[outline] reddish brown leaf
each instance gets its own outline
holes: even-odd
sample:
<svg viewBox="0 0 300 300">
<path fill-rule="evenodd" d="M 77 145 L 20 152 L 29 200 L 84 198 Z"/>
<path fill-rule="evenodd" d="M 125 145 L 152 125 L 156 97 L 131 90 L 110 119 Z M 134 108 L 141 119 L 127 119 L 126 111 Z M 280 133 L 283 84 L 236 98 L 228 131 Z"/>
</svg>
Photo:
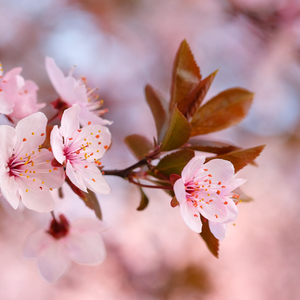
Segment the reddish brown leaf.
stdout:
<svg viewBox="0 0 300 300">
<path fill-rule="evenodd" d="M 139 211 L 143 210 L 148 206 L 149 200 L 147 196 L 144 192 L 142 188 L 140 186 L 139 189 L 141 194 L 141 198 L 140 203 L 137 209 Z"/>
<path fill-rule="evenodd" d="M 88 193 L 85 192 L 80 189 L 75 185 L 74 185 L 68 177 L 66 177 L 66 181 L 69 186 L 70 186 L 74 193 L 78 195 L 80 198 L 85 204 L 88 207 L 94 211 L 96 216 L 101 220 L 102 220 L 102 212 L 97 198 L 94 192 L 93 192 L 88 189 Z"/>
<path fill-rule="evenodd" d="M 166 101 L 161 94 L 157 91 L 151 86 L 147 85 L 145 89 L 146 100 L 152 112 L 155 121 L 157 133 L 157 137 L 158 143 L 160 143 L 167 129 L 168 113 L 168 105 Z"/>
<path fill-rule="evenodd" d="M 217 69 L 216 71 L 211 74 L 199 83 L 197 87 L 196 87 L 188 98 L 186 103 L 190 103 L 188 109 L 186 113 L 187 118 L 193 117 L 195 113 L 199 108 L 207 93 L 218 71 Z"/>
<path fill-rule="evenodd" d="M 253 93 L 241 88 L 233 88 L 224 91 L 213 98 L 201 107 L 195 114 L 191 122 L 192 128 L 192 136 L 209 133 L 225 129 L 229 127 L 237 124 L 242 121 L 247 114 L 249 110 L 252 103 L 253 97 Z"/>
<path fill-rule="evenodd" d="M 133 134 L 128 136 L 124 139 L 124 142 L 131 151 L 136 158 L 140 160 L 143 159 L 148 152 L 153 149 L 153 146 L 151 142 L 145 137 L 141 135 L 137 134 Z"/>
<path fill-rule="evenodd" d="M 183 147 L 199 151 L 210 153 L 214 153 L 219 155 L 224 154 L 237 150 L 241 150 L 242 148 L 222 142 L 196 139 L 190 139 L 188 143 Z"/>
<path fill-rule="evenodd" d="M 186 103 L 187 98 L 191 92 L 199 83 L 201 79 L 200 71 L 194 59 L 194 57 L 186 40 L 184 40 L 181 44 L 175 58 L 173 68 L 171 90 L 171 97 L 169 109 L 171 112 L 176 103 L 178 108 L 183 114 L 185 114 L 188 108 L 190 103 Z"/>
<path fill-rule="evenodd" d="M 189 140 L 191 131 L 191 126 L 190 124 L 178 109 L 175 105 L 174 110 L 167 131 L 162 141 L 161 148 L 162 151 L 170 151 L 178 148 L 182 146 Z"/>
<path fill-rule="evenodd" d="M 259 146 L 247 149 L 233 151 L 223 155 L 219 155 L 214 157 L 210 157 L 206 159 L 206 162 L 212 159 L 218 158 L 230 161 L 234 166 L 235 170 L 235 172 L 237 172 L 248 164 L 254 161 L 254 159 L 258 157 L 262 151 L 264 149 L 265 145 L 260 145 L 262 146 Z"/>
<path fill-rule="evenodd" d="M 86 205 L 87 206 L 94 211 L 96 216 L 101 220 L 102 220 L 102 213 L 99 202 L 95 193 L 88 189 L 88 193 L 86 193 L 84 192 L 86 199 L 84 202 Z"/>
<path fill-rule="evenodd" d="M 179 205 L 179 203 L 176 197 L 174 196 L 171 201 L 170 204 L 173 208 Z"/>
<path fill-rule="evenodd" d="M 217 258 L 218 258 L 219 246 L 219 240 L 214 237 L 209 228 L 208 220 L 206 219 L 201 215 L 200 215 L 202 223 L 202 231 L 200 234 L 200 235 L 203 239 L 207 245 L 208 248 L 213 255 Z"/>
<path fill-rule="evenodd" d="M 173 186 L 174 185 L 176 181 L 180 178 L 182 177 L 177 174 L 171 174 L 170 177 L 170 182 Z"/>
</svg>

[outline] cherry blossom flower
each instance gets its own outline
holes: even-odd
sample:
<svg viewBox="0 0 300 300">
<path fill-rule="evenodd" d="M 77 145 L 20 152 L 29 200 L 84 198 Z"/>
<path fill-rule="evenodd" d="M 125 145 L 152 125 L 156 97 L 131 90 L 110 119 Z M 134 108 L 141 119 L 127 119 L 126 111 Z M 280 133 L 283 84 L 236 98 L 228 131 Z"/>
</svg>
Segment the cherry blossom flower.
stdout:
<svg viewBox="0 0 300 300">
<path fill-rule="evenodd" d="M 94 93 L 95 89 L 87 88 L 86 83 L 86 79 L 83 77 L 77 80 L 72 76 L 74 68 L 70 71 L 68 76 L 65 77 L 63 73 L 57 66 L 53 58 L 46 57 L 46 70 L 51 81 L 56 91 L 59 95 L 62 101 L 58 103 L 55 102 L 56 108 L 65 107 L 64 102 L 68 106 L 72 106 L 74 104 L 79 104 L 81 108 L 81 112 L 79 118 L 81 125 L 85 125 L 89 122 L 93 122 L 93 124 L 106 125 L 112 124 L 112 122 L 101 118 L 100 116 L 104 114 L 108 110 L 99 108 L 103 105 L 103 101 L 98 99 L 99 96 Z"/>
<path fill-rule="evenodd" d="M 25 241 L 24 250 L 24 256 L 28 258 L 35 259 L 41 274 L 45 279 L 51 282 L 55 282 L 68 271 L 72 260 L 78 264 L 91 265 L 96 265 L 103 262 L 106 256 L 106 252 L 104 244 L 99 232 L 107 228 L 98 220 L 90 218 L 82 218 L 78 219 L 71 224 L 68 221 L 65 216 L 61 214 L 58 222 L 56 219 L 52 220 L 49 230 L 40 229 L 30 234 Z"/>
<path fill-rule="evenodd" d="M 220 240 L 224 238 L 227 227 L 226 223 L 234 221 L 237 217 L 238 212 L 233 198 L 238 196 L 231 192 L 247 180 L 241 179 L 237 179 L 234 174 L 234 167 L 231 162 L 219 159 L 214 159 L 204 164 L 205 160 L 205 156 L 196 156 L 185 166 L 182 172 L 182 177 L 177 180 L 174 185 L 174 189 L 175 195 L 179 203 L 182 216 L 186 224 L 194 231 L 200 233 L 202 230 L 202 223 L 200 218 L 200 214 L 209 221 L 209 226 L 214 236 Z"/>
<path fill-rule="evenodd" d="M 38 112 L 19 121 L 15 128 L 5 125 L 0 126 L 0 138 L 1 142 L 0 155 L 0 186 L 2 195 L 11 205 L 14 209 L 18 208 L 21 199 L 25 207 L 40 212 L 48 212 L 54 209 L 54 202 L 51 195 L 51 190 L 62 185 L 64 180 L 63 168 L 52 167 L 51 162 L 53 159 L 53 155 L 48 149 L 40 149 L 40 146 L 43 142 L 45 138 L 45 132 L 47 121 L 46 117 L 42 112 Z"/>
<path fill-rule="evenodd" d="M 34 82 L 30 80 L 25 80 L 20 74 L 23 68 L 15 68 L 8 72 L 3 76 L 2 64 L 0 62 L 0 113 L 4 114 L 11 118 L 21 119 L 30 115 L 36 112 L 45 106 L 44 102 L 39 104 L 37 102 L 37 94 L 38 86 Z"/>
<path fill-rule="evenodd" d="M 66 163 L 66 174 L 75 186 L 86 192 L 87 192 L 87 188 L 97 193 L 101 193 L 106 194 L 110 193 L 110 188 L 103 176 L 99 168 L 101 162 L 99 161 L 109 147 L 111 140 L 111 135 L 108 129 L 104 126 L 90 124 L 80 129 L 79 128 L 79 121 L 80 107 L 77 103 L 70 108 L 65 110 L 62 117 L 60 129 L 55 125 L 51 133 L 51 146 L 55 159 L 61 164 Z"/>
</svg>

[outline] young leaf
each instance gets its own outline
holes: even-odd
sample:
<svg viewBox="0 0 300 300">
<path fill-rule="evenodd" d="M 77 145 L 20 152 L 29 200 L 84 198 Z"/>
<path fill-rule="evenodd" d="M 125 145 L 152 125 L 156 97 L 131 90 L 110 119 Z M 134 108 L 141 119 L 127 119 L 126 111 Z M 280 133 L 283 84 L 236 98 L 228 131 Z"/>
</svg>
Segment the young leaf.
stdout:
<svg viewBox="0 0 300 300">
<path fill-rule="evenodd" d="M 141 187 L 139 187 L 139 189 L 141 194 L 141 198 L 140 203 L 137 209 L 139 211 L 143 210 L 148 206 L 149 200 L 148 198 Z"/>
<path fill-rule="evenodd" d="M 205 104 L 197 111 L 193 117 L 191 122 L 192 128 L 192 136 L 209 133 L 225 129 L 229 127 L 237 124 L 242 121 L 247 114 L 249 110 L 252 103 L 253 97 L 253 93 L 241 88 L 234 88 L 223 91 L 219 94 L 213 98 Z"/>
<path fill-rule="evenodd" d="M 100 205 L 96 196 L 94 192 L 93 192 L 88 189 L 88 193 L 87 193 L 83 191 L 73 184 L 69 178 L 67 177 L 66 176 L 66 181 L 73 191 L 76 194 L 82 199 L 86 206 L 87 206 L 93 210 L 98 218 L 101 220 L 102 220 L 102 214 L 101 210 Z"/>
<path fill-rule="evenodd" d="M 171 118 L 169 126 L 165 135 L 162 141 L 161 150 L 164 151 L 170 151 L 178 148 L 185 144 L 189 139 L 190 137 L 191 131 L 192 129 L 190 124 L 178 109 L 175 105 L 174 109 L 173 114 Z"/>
<path fill-rule="evenodd" d="M 191 92 L 199 83 L 201 79 L 200 71 L 195 61 L 192 53 L 188 44 L 185 39 L 181 44 L 179 48 L 174 61 L 172 77 L 171 92 L 171 99 L 169 109 L 171 112 L 176 103 L 178 108 L 183 114 L 185 114 L 190 104 L 186 102 L 187 97 Z"/>
<path fill-rule="evenodd" d="M 219 246 L 219 240 L 214 237 L 209 228 L 209 224 L 208 223 L 209 221 L 200 215 L 202 224 L 202 231 L 200 234 L 200 235 L 203 239 L 207 245 L 208 248 L 213 255 L 217 258 L 218 258 Z"/>
<path fill-rule="evenodd" d="M 199 151 L 210 153 L 214 153 L 219 155 L 227 153 L 233 151 L 243 149 L 241 148 L 236 146 L 221 142 L 198 139 L 190 139 L 188 143 L 183 147 Z"/>
<path fill-rule="evenodd" d="M 131 151 L 136 158 L 140 160 L 143 159 L 148 152 L 153 149 L 153 146 L 151 142 L 145 137 L 141 135 L 137 134 L 133 134 L 128 136 L 124 139 L 124 142 Z"/>
<path fill-rule="evenodd" d="M 84 200 L 84 202 L 90 209 L 94 210 L 96 216 L 101 220 L 102 220 L 102 213 L 99 202 L 94 192 L 88 189 L 88 193 L 83 192 L 86 198 L 86 200 Z"/>
<path fill-rule="evenodd" d="M 155 121 L 157 133 L 157 139 L 159 144 L 161 142 L 166 130 L 167 130 L 168 110 L 168 105 L 166 101 L 161 94 L 157 91 L 151 86 L 147 85 L 145 89 L 146 100 L 152 112 Z"/>
<path fill-rule="evenodd" d="M 252 148 L 233 151 L 226 154 L 216 156 L 207 158 L 206 161 L 217 158 L 227 160 L 231 162 L 234 166 L 235 170 L 235 172 L 237 172 L 248 164 L 254 161 L 255 158 L 259 156 L 263 149 L 264 149 L 265 145 L 261 145 L 261 146 L 254 147 Z"/>
<path fill-rule="evenodd" d="M 174 196 L 171 201 L 170 204 L 173 208 L 179 205 L 179 203 L 176 197 Z"/>
<path fill-rule="evenodd" d="M 180 176 L 182 171 L 182 170 L 185 166 L 194 156 L 194 151 L 189 149 L 183 149 L 185 150 L 180 150 L 176 152 L 174 152 L 162 158 L 156 167 L 157 170 L 162 174 L 169 178 L 171 174 L 176 174 Z"/>
<path fill-rule="evenodd" d="M 187 118 L 189 118 L 193 116 L 200 106 L 210 87 L 218 71 L 217 69 L 216 71 L 211 74 L 199 83 L 197 87 L 196 87 L 188 98 L 188 103 L 190 103 L 188 109 L 186 113 Z"/>
</svg>

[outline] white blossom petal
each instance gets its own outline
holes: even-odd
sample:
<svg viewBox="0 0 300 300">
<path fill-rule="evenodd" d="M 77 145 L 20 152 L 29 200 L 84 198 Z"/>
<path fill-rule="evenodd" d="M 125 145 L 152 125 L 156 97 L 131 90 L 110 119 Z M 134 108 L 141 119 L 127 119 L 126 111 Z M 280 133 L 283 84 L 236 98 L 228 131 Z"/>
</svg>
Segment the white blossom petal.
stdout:
<svg viewBox="0 0 300 300">
<path fill-rule="evenodd" d="M 66 244 L 70 258 L 74 261 L 80 264 L 84 264 L 93 265 L 103 262 L 106 256 L 106 252 L 104 244 L 100 234 L 97 233 L 87 232 L 84 234 L 77 232 L 72 228 L 67 240 Z"/>
<path fill-rule="evenodd" d="M 198 233 L 200 233 L 202 230 L 202 223 L 200 217 L 199 212 L 186 201 L 181 203 L 180 204 L 180 208 L 181 214 L 185 222 L 190 229 Z"/>
<path fill-rule="evenodd" d="M 69 161 L 67 161 L 66 166 L 66 175 L 68 176 L 72 183 L 85 192 L 87 192 L 87 190 L 82 178 L 81 174 L 75 169 Z"/>
<path fill-rule="evenodd" d="M 32 150 L 38 149 L 39 145 L 43 143 L 45 139 L 47 120 L 46 116 L 42 112 L 37 112 L 19 121 L 16 127 L 17 137 L 16 145 L 17 144 L 19 149 L 15 149 L 18 156 L 19 154 L 24 156 L 29 154 L 30 156 Z"/>
<path fill-rule="evenodd" d="M 211 221 L 209 221 L 209 226 L 210 230 L 215 237 L 219 240 L 221 241 L 224 240 L 227 229 L 227 224 L 225 223 L 218 223 Z"/>
<path fill-rule="evenodd" d="M 9 174 L 7 173 L 6 175 L 2 177 L 1 184 L 1 192 L 4 197 L 10 204 L 14 209 L 17 209 L 19 205 L 20 200 L 19 187 L 18 183 L 16 182 L 15 177 L 7 175 Z"/>
<path fill-rule="evenodd" d="M 220 197 L 216 195 L 211 195 L 210 198 L 214 201 L 206 203 L 203 203 L 202 209 L 198 208 L 200 213 L 207 219 L 216 222 L 223 222 L 227 220 L 229 214 L 226 205 L 224 205 L 224 200 Z M 200 204 L 198 205 L 201 205 L 201 201 Z"/>
<path fill-rule="evenodd" d="M 58 67 L 55 62 L 53 58 L 47 57 L 46 56 L 45 62 L 46 70 L 50 80 L 56 91 L 59 95 L 62 95 L 63 91 L 63 85 L 64 79 L 65 77 L 63 73 Z"/>
<path fill-rule="evenodd" d="M 89 110 L 86 106 L 82 105 L 81 106 L 81 111 L 79 115 L 79 120 L 81 125 L 85 126 L 86 125 L 90 122 L 93 124 L 102 125 L 110 125 L 114 122 L 101 118 L 103 117 L 98 116 L 92 111 Z"/>
<path fill-rule="evenodd" d="M 78 104 L 74 104 L 73 106 L 69 108 L 64 111 L 63 116 L 61 122 L 60 132 L 61 134 L 65 139 L 70 138 L 71 138 L 75 130 L 79 129 L 79 122 L 78 117 L 80 112 L 80 108 Z"/>
<path fill-rule="evenodd" d="M 83 181 L 87 187 L 91 190 L 96 193 L 109 194 L 111 191 L 110 187 L 106 181 L 99 168 L 92 164 L 89 164 L 87 169 L 83 167 L 79 166 L 76 168 L 81 171 L 81 173 L 85 175 L 83 176 L 82 177 Z"/>
<path fill-rule="evenodd" d="M 50 192 L 50 189 L 44 184 L 42 182 L 39 178 L 36 178 L 34 182 L 30 179 L 19 179 L 19 177 L 17 181 L 19 188 L 19 192 L 21 196 L 23 204 L 29 209 L 34 210 L 38 212 L 49 212 L 54 209 L 55 203 Z"/>
<path fill-rule="evenodd" d="M 0 152 L 0 165 L 6 165 L 7 161 L 11 157 L 13 153 L 13 149 L 14 149 L 16 145 L 17 135 L 15 129 L 10 126 L 5 125 L 1 125 L 3 126 L 0 126 L 0 139 L 1 143 Z"/>
<path fill-rule="evenodd" d="M 63 93 L 61 96 L 65 102 L 69 103 L 70 104 L 83 103 L 87 104 L 88 102 L 87 93 L 86 88 L 84 84 L 80 84 L 75 78 L 71 76 L 68 76 L 64 79 L 63 84 Z"/>
<path fill-rule="evenodd" d="M 205 161 L 205 157 L 203 156 L 197 156 L 193 158 L 192 158 L 184 168 L 182 172 L 182 178 L 184 182 L 187 182 L 193 179 L 193 178 L 199 170 L 203 165 Z"/>
<path fill-rule="evenodd" d="M 175 183 L 173 188 L 176 198 L 180 204 L 181 203 L 186 202 L 186 197 L 185 186 L 181 178 L 179 178 Z"/>
<path fill-rule="evenodd" d="M 208 171 L 210 175 L 211 174 L 212 175 L 212 179 L 216 181 L 222 182 L 223 185 L 226 185 L 229 181 L 234 175 L 234 167 L 232 163 L 226 160 L 218 159 L 213 159 L 205 164 L 204 163 L 204 168 L 209 170 Z"/>
<path fill-rule="evenodd" d="M 47 281 L 52 282 L 56 281 L 68 271 L 71 262 L 68 254 L 65 249 L 63 244 L 59 242 L 59 240 L 52 239 L 52 241 L 45 247 L 43 249 L 39 254 L 36 261 L 41 274 Z"/>
<path fill-rule="evenodd" d="M 56 160 L 61 164 L 65 161 L 64 148 L 63 140 L 57 125 L 55 125 L 52 130 L 51 132 L 50 139 L 51 146 L 53 154 Z"/>
</svg>

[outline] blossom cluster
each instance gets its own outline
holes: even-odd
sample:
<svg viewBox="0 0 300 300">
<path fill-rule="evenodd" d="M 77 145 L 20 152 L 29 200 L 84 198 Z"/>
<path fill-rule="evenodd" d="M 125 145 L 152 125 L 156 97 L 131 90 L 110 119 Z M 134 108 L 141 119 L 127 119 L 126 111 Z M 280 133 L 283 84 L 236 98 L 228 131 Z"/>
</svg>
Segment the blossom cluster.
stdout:
<svg viewBox="0 0 300 300">
<path fill-rule="evenodd" d="M 103 175 L 112 175 L 119 176 L 138 186 L 141 192 L 141 202 L 137 210 L 146 209 L 149 201 L 142 188 L 158 188 L 164 190 L 173 196 L 171 207 L 179 206 L 183 220 L 191 230 L 201 234 L 213 254 L 218 257 L 218 240 L 224 240 L 228 225 L 236 220 L 238 214 L 237 205 L 240 200 L 236 190 L 247 180 L 236 178 L 236 172 L 256 158 L 262 150 L 263 146 L 248 149 L 244 149 L 220 142 L 194 141 L 191 137 L 227 128 L 240 121 L 250 106 L 253 94 L 243 89 L 238 88 L 225 91 L 201 106 L 203 98 L 215 76 L 216 72 L 203 79 L 185 40 L 181 45 L 175 60 L 173 82 L 174 87 L 168 109 L 160 95 L 150 86 L 146 86 L 146 98 L 155 119 L 157 130 L 157 136 L 152 144 L 146 137 L 134 134 L 125 138 L 125 142 L 140 161 L 123 170 L 103 170 L 101 159 L 111 146 L 111 134 L 108 127 L 112 122 L 101 117 L 107 110 L 102 108 L 103 103 L 93 89 L 87 86 L 87 80 L 83 77 L 77 79 L 73 77 L 74 67 L 66 77 L 52 58 L 46 57 L 46 71 L 53 86 L 59 97 L 51 103 L 56 110 L 55 116 L 48 119 L 46 115 L 40 111 L 46 104 L 37 102 L 38 86 L 32 81 L 24 79 L 21 75 L 22 68 L 16 68 L 6 73 L 0 68 L 0 112 L 10 121 L 10 125 L 0 125 L 0 139 L 2 143 L 0 150 L 0 178 L 1 202 L 16 210 L 27 209 L 42 213 L 51 213 L 52 220 L 47 228 L 37 230 L 27 237 L 24 248 L 24 255 L 28 258 L 35 259 L 41 274 L 47 281 L 54 282 L 66 273 L 72 261 L 82 264 L 93 265 L 100 263 L 105 259 L 106 253 L 103 241 L 99 233 L 105 229 L 100 208 L 96 194 L 109 194 L 111 190 Z M 68 184 L 73 192 L 83 199 L 88 207 L 93 209 L 98 219 L 88 218 L 80 218 L 74 221 L 68 220 L 65 214 L 54 215 L 55 203 L 53 196 L 64 184 Z M 216 153 L 215 158 L 198 155 L 195 151 Z M 238 107 L 236 115 L 231 112 L 234 105 Z M 230 111 L 230 118 L 227 117 L 226 105 Z M 180 64 L 181 58 L 190 64 Z M 221 111 L 225 115 L 215 118 Z M 214 120 L 206 124 L 206 119 Z M 148 181 L 152 185 L 147 185 L 143 181 Z"/>
</svg>

